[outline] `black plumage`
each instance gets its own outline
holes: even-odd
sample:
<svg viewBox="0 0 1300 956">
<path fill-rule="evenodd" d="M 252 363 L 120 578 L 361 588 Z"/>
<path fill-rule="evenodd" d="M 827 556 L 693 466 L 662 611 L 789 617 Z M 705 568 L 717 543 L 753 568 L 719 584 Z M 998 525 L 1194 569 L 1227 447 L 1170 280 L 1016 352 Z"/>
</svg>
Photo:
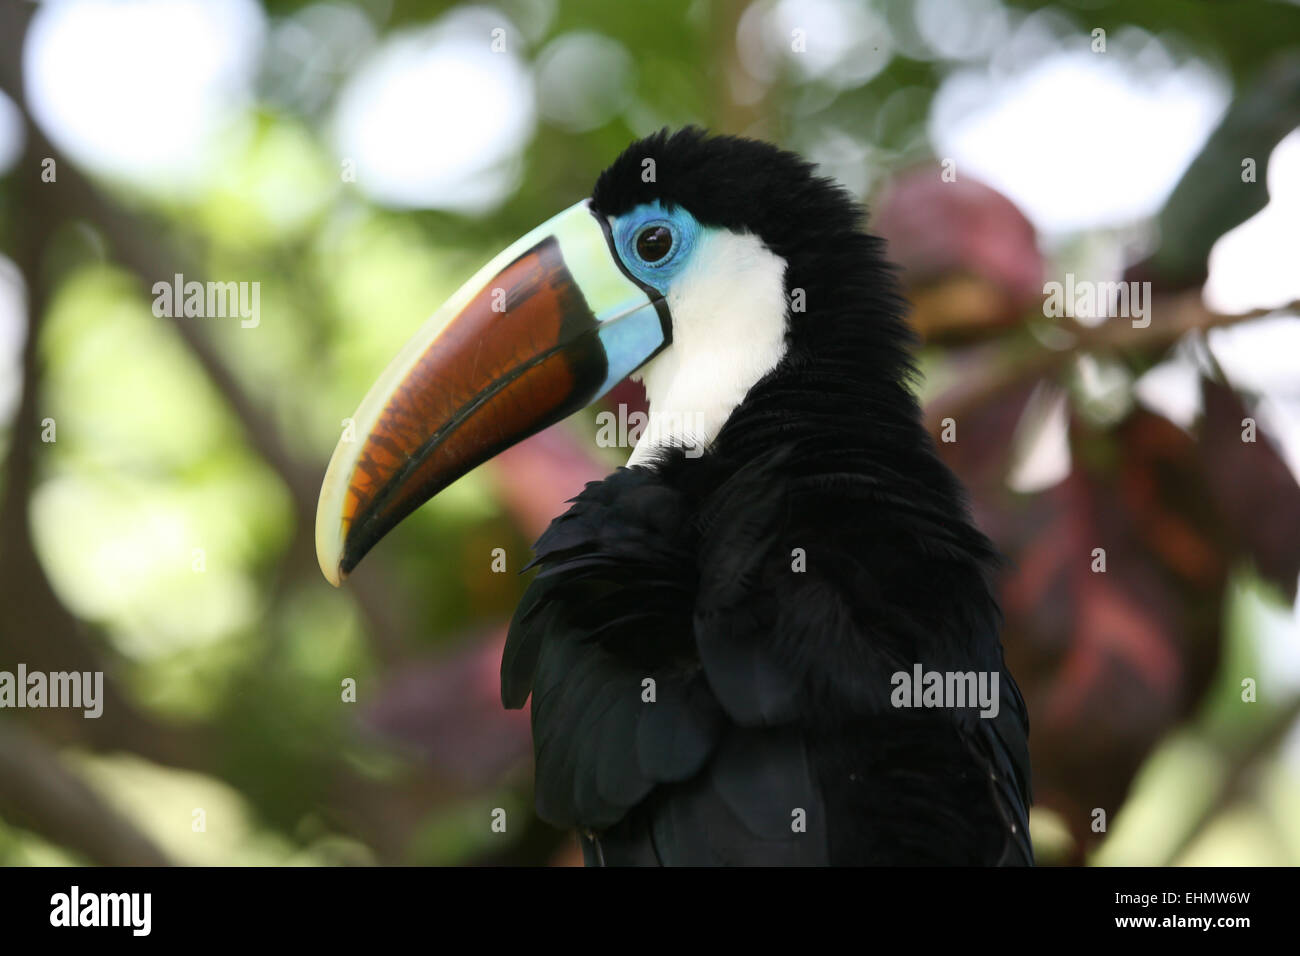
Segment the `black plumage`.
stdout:
<svg viewBox="0 0 1300 956">
<path fill-rule="evenodd" d="M 580 829 L 588 862 L 611 864 L 1029 864 L 1027 716 L 1019 692 L 1003 664 L 992 579 L 997 554 L 971 521 L 960 484 L 936 455 L 911 389 L 913 340 L 883 243 L 862 231 L 862 211 L 849 195 L 792 154 L 758 142 L 688 130 L 635 142 L 599 179 L 591 201 L 600 214 L 618 215 L 651 200 L 683 206 L 703 224 L 754 234 L 787 263 L 786 292 L 801 290 L 807 310 L 790 312 L 786 356 L 748 394 L 701 457 L 666 449 L 652 465 L 624 468 L 584 490 L 535 545 L 538 572 L 512 622 L 502 669 L 503 701 L 516 709 L 532 694 L 537 812 L 551 823 Z M 969 709 L 898 709 L 890 705 L 891 676 L 920 662 L 926 670 L 999 673 L 1001 712 L 990 720 Z M 655 159 L 655 182 L 643 181 L 644 158 Z M 654 681 L 655 702 L 644 701 L 646 680 Z"/>
</svg>

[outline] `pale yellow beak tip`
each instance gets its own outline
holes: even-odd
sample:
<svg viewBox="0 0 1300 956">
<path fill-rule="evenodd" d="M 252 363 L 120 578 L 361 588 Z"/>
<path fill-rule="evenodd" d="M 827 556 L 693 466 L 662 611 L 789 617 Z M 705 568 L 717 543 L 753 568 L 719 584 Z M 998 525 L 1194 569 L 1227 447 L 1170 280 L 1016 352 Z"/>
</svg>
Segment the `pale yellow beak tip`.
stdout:
<svg viewBox="0 0 1300 956">
<path fill-rule="evenodd" d="M 315 533 L 315 548 L 319 566 L 324 577 L 333 587 L 339 587 L 346 576 L 341 569 L 344 541 L 341 503 L 346 486 L 338 477 L 340 470 L 333 459 L 324 481 L 318 505 Z M 337 449 L 334 458 L 340 458 Z"/>
</svg>

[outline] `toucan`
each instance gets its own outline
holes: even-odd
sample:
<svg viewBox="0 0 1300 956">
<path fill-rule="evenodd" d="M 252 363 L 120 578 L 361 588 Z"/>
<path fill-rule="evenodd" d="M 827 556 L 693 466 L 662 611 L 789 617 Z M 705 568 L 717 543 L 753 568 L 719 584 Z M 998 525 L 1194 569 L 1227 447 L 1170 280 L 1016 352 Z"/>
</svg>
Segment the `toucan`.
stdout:
<svg viewBox="0 0 1300 956">
<path fill-rule="evenodd" d="M 390 529 L 449 484 L 510 446 L 596 401 L 629 376 L 645 386 L 649 418 L 625 466 L 583 488 L 534 545 L 533 577 L 513 617 L 501 663 L 501 697 L 507 709 L 531 703 L 536 811 L 545 822 L 576 830 L 588 865 L 1030 865 L 1028 721 L 1023 699 L 1004 664 L 995 587 L 1000 555 L 972 521 L 963 486 L 938 456 L 918 408 L 913 336 L 894 271 L 853 196 L 797 155 L 763 142 L 686 127 L 636 140 L 598 177 L 592 194 L 515 242 L 478 272 L 424 325 L 369 391 L 330 460 L 319 501 L 315 541 L 323 574 L 336 586 Z"/>
</svg>

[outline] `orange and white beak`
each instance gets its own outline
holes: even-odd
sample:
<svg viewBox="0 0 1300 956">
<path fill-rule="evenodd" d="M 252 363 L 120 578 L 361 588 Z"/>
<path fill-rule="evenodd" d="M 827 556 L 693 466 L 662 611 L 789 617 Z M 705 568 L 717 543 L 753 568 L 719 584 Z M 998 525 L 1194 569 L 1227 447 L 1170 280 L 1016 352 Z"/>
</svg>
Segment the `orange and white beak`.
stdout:
<svg viewBox="0 0 1300 956">
<path fill-rule="evenodd" d="M 513 243 L 466 283 L 416 334 L 370 390 L 353 418 L 353 427 L 335 449 L 322 485 L 316 520 L 316 553 L 324 576 L 336 586 L 389 530 L 452 482 L 505 449 L 591 403 L 669 344 L 672 329 L 663 295 L 633 278 L 623 267 L 612 245 L 609 227 L 584 200 Z"/>
</svg>

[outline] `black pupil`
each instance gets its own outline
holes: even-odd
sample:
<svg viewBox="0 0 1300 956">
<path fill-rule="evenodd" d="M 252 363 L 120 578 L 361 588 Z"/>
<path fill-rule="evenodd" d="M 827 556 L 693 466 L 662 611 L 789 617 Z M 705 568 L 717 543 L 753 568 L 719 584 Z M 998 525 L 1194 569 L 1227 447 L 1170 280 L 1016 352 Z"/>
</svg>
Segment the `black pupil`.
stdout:
<svg viewBox="0 0 1300 956">
<path fill-rule="evenodd" d="M 650 262 L 659 261 L 667 255 L 672 245 L 672 233 L 665 227 L 661 225 L 650 227 L 641 232 L 637 238 L 636 243 L 637 254 L 645 261 Z"/>
</svg>

